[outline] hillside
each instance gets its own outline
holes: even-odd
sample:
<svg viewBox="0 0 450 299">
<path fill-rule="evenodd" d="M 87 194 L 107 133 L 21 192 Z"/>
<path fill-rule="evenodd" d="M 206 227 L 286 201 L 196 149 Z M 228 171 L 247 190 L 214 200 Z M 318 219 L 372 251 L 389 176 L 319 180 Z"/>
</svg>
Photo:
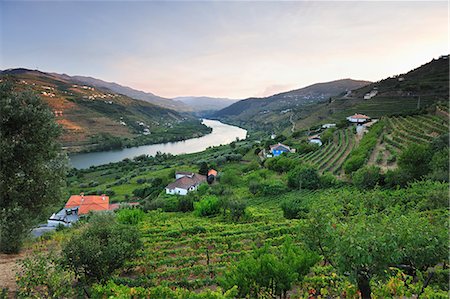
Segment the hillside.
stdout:
<svg viewBox="0 0 450 299">
<path fill-rule="evenodd" d="M 109 89 L 94 87 L 90 85 L 82 85 L 77 81 L 73 81 L 68 77 L 24 69 L 5 70 L 0 74 L 1 78 L 6 78 L 14 83 L 19 90 L 30 89 L 39 94 L 44 101 L 49 105 L 54 112 L 58 123 L 63 126 L 64 132 L 61 138 L 62 145 L 70 151 L 75 151 L 91 149 L 103 149 L 134 145 L 155 143 L 179 140 L 198 136 L 208 133 L 209 129 L 201 124 L 199 120 L 190 115 L 181 113 L 143 101 L 134 99 L 124 95 L 113 92 Z"/>
<path fill-rule="evenodd" d="M 422 109 L 434 104 L 441 102 L 447 103 L 449 96 L 449 63 L 448 56 L 442 56 L 438 59 L 435 59 L 415 69 L 403 74 L 393 76 L 354 90 L 350 93 L 344 96 L 333 97 L 332 102 L 317 105 L 307 113 L 298 113 L 295 117 L 295 125 L 297 129 L 307 128 L 319 123 L 336 122 L 356 112 L 365 114 L 375 118 L 383 116 L 406 113 L 410 113 L 418 109 Z M 367 95 L 368 99 L 363 99 Z"/>
<path fill-rule="evenodd" d="M 90 77 L 84 76 L 71 76 L 64 74 L 59 74 L 53 73 L 51 74 L 62 79 L 67 80 L 81 84 L 85 84 L 91 86 L 102 89 L 107 89 L 115 93 L 121 94 L 127 96 L 131 98 L 140 100 L 144 101 L 160 106 L 170 109 L 185 111 L 189 111 L 191 109 L 189 107 L 178 102 L 167 98 L 160 97 L 151 93 L 138 90 L 112 82 L 108 82 L 98 79 Z"/>
<path fill-rule="evenodd" d="M 194 112 L 202 114 L 209 113 L 219 110 L 223 109 L 229 106 L 238 101 L 233 99 L 226 98 L 204 97 L 193 97 L 188 96 L 184 97 L 177 97 L 172 100 L 180 102 L 188 106 Z"/>
<path fill-rule="evenodd" d="M 240 101 L 215 113 L 214 116 L 218 118 L 249 126 L 252 124 L 256 126 L 265 125 L 276 127 L 284 127 L 289 121 L 290 116 L 298 110 L 305 109 L 312 105 L 329 100 L 330 97 L 345 93 L 353 89 L 359 88 L 371 82 L 348 79 L 343 79 L 329 82 L 315 84 L 299 89 L 281 93 L 265 98 L 251 98 Z M 277 125 L 281 122 L 284 125 Z"/>
</svg>

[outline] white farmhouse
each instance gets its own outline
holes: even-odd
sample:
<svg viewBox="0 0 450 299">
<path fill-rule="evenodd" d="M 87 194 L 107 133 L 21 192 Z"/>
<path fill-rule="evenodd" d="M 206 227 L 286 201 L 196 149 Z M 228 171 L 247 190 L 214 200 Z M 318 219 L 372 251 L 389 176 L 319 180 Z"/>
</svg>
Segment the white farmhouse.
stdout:
<svg viewBox="0 0 450 299">
<path fill-rule="evenodd" d="M 166 186 L 166 194 L 177 195 L 175 194 L 182 195 L 187 195 L 188 192 L 196 190 L 200 184 L 206 182 L 206 176 L 193 173 L 189 173 L 177 172 L 176 175 L 176 181 L 173 182 Z"/>
<path fill-rule="evenodd" d="M 370 117 L 366 115 L 360 114 L 355 113 L 355 114 L 346 118 L 348 121 L 353 123 L 360 124 L 370 121 Z"/>
</svg>

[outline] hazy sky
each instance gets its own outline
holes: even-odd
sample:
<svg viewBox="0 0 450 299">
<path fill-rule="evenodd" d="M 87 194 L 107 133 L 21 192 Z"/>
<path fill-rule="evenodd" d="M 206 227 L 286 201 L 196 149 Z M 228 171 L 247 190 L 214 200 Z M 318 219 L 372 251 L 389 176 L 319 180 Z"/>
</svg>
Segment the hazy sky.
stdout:
<svg viewBox="0 0 450 299">
<path fill-rule="evenodd" d="M 407 71 L 449 52 L 448 35 L 448 2 L 320 2 L 316 1 L 288 2 L 211 2 L 85 1 L 62 2 L 56 1 L 4 1 L 0 2 L 1 41 L 0 69 L 23 67 L 73 75 L 86 75 L 118 83 L 166 97 L 185 96 L 211 96 L 237 98 L 267 95 L 316 83 L 345 78 L 376 80 Z"/>
</svg>

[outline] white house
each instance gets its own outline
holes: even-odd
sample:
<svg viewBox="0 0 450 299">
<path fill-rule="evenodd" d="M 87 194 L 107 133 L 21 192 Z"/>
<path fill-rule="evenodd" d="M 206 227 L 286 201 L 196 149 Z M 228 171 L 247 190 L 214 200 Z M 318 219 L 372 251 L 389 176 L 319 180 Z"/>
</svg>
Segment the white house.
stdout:
<svg viewBox="0 0 450 299">
<path fill-rule="evenodd" d="M 370 92 L 365 94 L 364 97 L 365 101 L 366 100 L 370 99 L 377 95 L 378 91 L 375 89 L 371 91 Z"/>
<path fill-rule="evenodd" d="M 319 135 L 312 135 L 314 136 L 309 136 L 308 139 L 310 143 L 314 143 L 320 145 L 318 146 L 322 146 L 322 144 L 323 144 Z"/>
<path fill-rule="evenodd" d="M 201 183 L 206 182 L 206 176 L 201 175 L 193 173 L 186 173 L 176 172 L 176 181 L 173 182 L 166 186 L 166 194 L 176 195 L 174 194 L 183 195 L 187 195 L 188 192 L 196 190 Z"/>
<path fill-rule="evenodd" d="M 336 124 L 332 123 L 327 123 L 329 124 L 323 124 L 322 127 L 324 129 L 335 127 L 336 127 Z"/>
<path fill-rule="evenodd" d="M 348 121 L 353 123 L 360 124 L 370 121 L 370 117 L 362 114 L 359 114 L 355 113 L 355 114 L 346 118 Z"/>
</svg>

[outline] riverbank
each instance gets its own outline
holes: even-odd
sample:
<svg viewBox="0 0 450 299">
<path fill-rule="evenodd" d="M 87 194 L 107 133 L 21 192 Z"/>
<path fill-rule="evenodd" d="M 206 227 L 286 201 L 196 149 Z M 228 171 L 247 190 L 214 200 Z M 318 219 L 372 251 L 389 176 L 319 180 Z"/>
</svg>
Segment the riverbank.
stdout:
<svg viewBox="0 0 450 299">
<path fill-rule="evenodd" d="M 247 134 L 246 130 L 238 127 L 226 124 L 215 120 L 203 119 L 201 123 L 212 129 L 211 133 L 203 136 L 176 142 L 167 142 L 156 144 L 146 145 L 121 149 L 115 150 L 107 150 L 99 152 L 95 152 L 72 154 L 68 155 L 72 166 L 79 169 L 88 168 L 92 166 L 96 166 L 113 162 L 118 162 L 124 159 L 131 159 L 137 156 L 144 155 L 155 156 L 158 152 L 175 155 L 190 153 L 201 152 L 209 147 L 228 144 L 238 139 L 242 140 L 246 138 Z"/>
<path fill-rule="evenodd" d="M 63 143 L 63 150 L 67 153 L 71 154 L 80 153 L 98 152 L 112 150 L 117 150 L 139 146 L 164 143 L 181 141 L 189 139 L 201 137 L 211 133 L 212 129 L 201 122 L 197 120 L 198 121 L 185 121 L 165 130 L 159 131 L 153 131 L 146 134 L 135 135 L 134 137 L 123 137 L 115 136 L 109 133 L 101 133 L 91 137 L 87 140 L 81 143 Z"/>
</svg>

